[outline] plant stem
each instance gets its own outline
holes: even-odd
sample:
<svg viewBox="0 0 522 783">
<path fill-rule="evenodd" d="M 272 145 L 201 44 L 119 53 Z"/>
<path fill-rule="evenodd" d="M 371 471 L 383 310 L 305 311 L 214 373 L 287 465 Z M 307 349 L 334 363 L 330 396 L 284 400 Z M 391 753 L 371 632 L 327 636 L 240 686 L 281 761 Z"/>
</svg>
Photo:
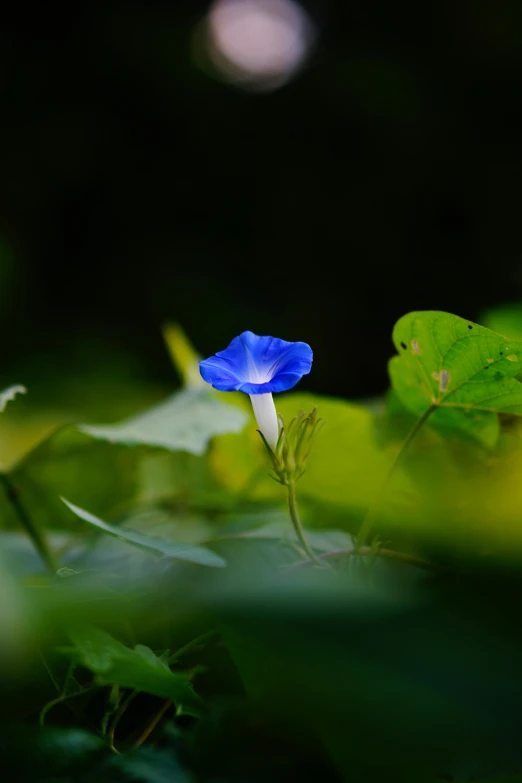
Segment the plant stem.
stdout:
<svg viewBox="0 0 522 783">
<path fill-rule="evenodd" d="M 7 499 L 11 503 L 20 523 L 32 541 L 42 560 L 50 572 L 54 574 L 58 570 L 58 566 L 43 534 L 31 519 L 21 502 L 19 498 L 18 492 L 12 483 L 10 477 L 5 473 L 0 473 L 0 480 L 4 487 Z"/>
<path fill-rule="evenodd" d="M 295 482 L 290 481 L 286 484 L 288 491 L 288 506 L 293 525 L 298 538 L 308 558 L 314 562 L 319 562 L 317 557 L 307 542 L 299 515 L 297 504 L 295 486 Z"/>
<path fill-rule="evenodd" d="M 212 630 L 195 638 L 179 649 L 169 657 L 168 661 L 169 667 L 187 652 L 198 646 L 205 644 L 218 634 L 216 630 Z"/>
<path fill-rule="evenodd" d="M 122 716 L 130 705 L 139 694 L 140 690 L 133 690 L 126 698 L 119 707 L 113 716 L 109 725 L 107 732 L 111 746 L 114 747 L 115 733 L 116 728 Z"/>
<path fill-rule="evenodd" d="M 164 716 L 167 711 L 172 705 L 172 701 L 169 697 L 163 704 L 161 708 L 153 717 L 147 725 L 138 739 L 133 746 L 133 749 L 137 749 L 145 742 Z"/>
<path fill-rule="evenodd" d="M 285 573 L 291 572 L 314 564 L 316 560 L 323 561 L 356 555 L 365 556 L 375 555 L 407 563 L 427 570 L 438 571 L 444 571 L 448 570 L 444 566 L 440 566 L 412 555 L 385 548 L 375 548 L 363 546 L 358 548 L 354 547 L 349 549 L 336 550 L 318 555 L 315 560 L 310 559 L 301 561 L 291 565 L 283 569 Z"/>
<path fill-rule="evenodd" d="M 81 696 L 84 696 L 87 692 L 86 688 L 80 692 L 67 695 L 62 695 L 48 702 L 39 713 L 39 722 L 40 726 L 44 726 L 48 712 L 56 706 L 60 704 L 64 704 L 70 708 L 74 712 L 75 712 L 74 708 L 68 703 L 71 701 Z M 91 692 L 100 686 L 91 686 Z"/>
<path fill-rule="evenodd" d="M 364 518 L 358 536 L 358 544 L 360 549 L 365 544 L 371 531 L 379 509 L 383 494 L 394 475 L 401 461 L 404 454 L 419 431 L 429 417 L 438 406 L 432 404 L 417 421 L 412 428 L 403 442 L 383 481 L 374 503 L 370 505 Z"/>
</svg>

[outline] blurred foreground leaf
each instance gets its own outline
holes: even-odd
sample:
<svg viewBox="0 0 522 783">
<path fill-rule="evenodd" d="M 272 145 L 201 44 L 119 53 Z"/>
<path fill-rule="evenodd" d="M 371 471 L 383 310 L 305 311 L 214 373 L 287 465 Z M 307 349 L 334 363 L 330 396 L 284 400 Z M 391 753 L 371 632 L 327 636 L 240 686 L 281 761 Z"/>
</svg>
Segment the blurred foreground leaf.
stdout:
<svg viewBox="0 0 522 783">
<path fill-rule="evenodd" d="M 166 539 L 142 534 L 128 528 L 112 525 L 62 498 L 67 507 L 78 517 L 106 533 L 139 548 L 153 554 L 213 567 L 222 567 L 226 566 L 225 560 L 206 547 L 184 544 L 177 544 Z"/>
<path fill-rule="evenodd" d="M 203 454 L 211 438 L 215 435 L 241 431 L 246 421 L 244 413 L 236 407 L 223 403 L 207 389 L 187 388 L 176 393 L 141 414 L 114 425 L 100 426 L 85 425 L 80 427 L 82 431 L 96 438 L 129 445 L 144 444 L 161 447 L 174 451 L 185 451 L 197 455 Z"/>
<path fill-rule="evenodd" d="M 188 783 L 193 779 L 182 767 L 173 749 L 158 749 L 146 747 L 123 754 L 116 755 L 98 735 L 78 728 L 65 728 L 47 727 L 41 730 L 19 725 L 4 728 L 0 744 L 1 760 L 9 771 L 9 780 L 30 781 L 34 783 L 93 783 Z"/>
<path fill-rule="evenodd" d="M 376 559 L 371 578 L 365 578 L 361 565 L 335 574 L 306 569 L 282 573 L 276 583 L 260 583 L 240 598 L 229 592 L 229 605 L 222 610 L 222 631 L 250 698 L 275 722 L 320 737 L 346 780 L 404 780 L 396 770 L 419 770 L 418 776 L 404 779 L 423 780 L 449 773 L 456 779 L 488 779 L 520 770 L 519 737 L 519 714 L 522 692 L 518 669 L 518 656 L 522 643 L 516 603 L 509 607 L 509 593 L 493 581 L 434 577 L 415 568 Z M 356 770 L 364 768 L 366 775 L 356 776 Z"/>
<path fill-rule="evenodd" d="M 165 749 L 144 747 L 137 750 L 111 758 L 111 768 L 126 775 L 130 781 L 139 781 L 139 783 L 193 783 L 193 776 L 185 771 L 172 751 Z"/>
</svg>

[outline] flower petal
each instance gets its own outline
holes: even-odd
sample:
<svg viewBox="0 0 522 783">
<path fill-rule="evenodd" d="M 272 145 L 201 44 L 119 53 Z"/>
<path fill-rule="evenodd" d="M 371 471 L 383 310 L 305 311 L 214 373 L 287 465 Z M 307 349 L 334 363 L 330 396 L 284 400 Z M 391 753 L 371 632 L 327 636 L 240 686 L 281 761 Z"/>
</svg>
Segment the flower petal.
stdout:
<svg viewBox="0 0 522 783">
<path fill-rule="evenodd" d="M 243 382 L 238 376 L 238 370 L 225 358 L 216 355 L 199 363 L 201 377 L 219 391 L 235 391 L 239 390 Z"/>
<path fill-rule="evenodd" d="M 302 376 L 310 371 L 313 357 L 311 347 L 302 342 L 290 342 L 268 336 L 260 337 L 247 330 L 234 339 L 226 349 L 199 363 L 202 377 L 215 388 L 221 391 L 240 391 L 250 394 L 260 394 L 283 391 L 292 388 Z"/>
<path fill-rule="evenodd" d="M 220 391 L 236 391 L 245 382 L 250 381 L 250 371 L 247 351 L 242 335 L 233 339 L 227 348 L 206 360 L 200 361 L 200 371 L 204 380 Z"/>
</svg>

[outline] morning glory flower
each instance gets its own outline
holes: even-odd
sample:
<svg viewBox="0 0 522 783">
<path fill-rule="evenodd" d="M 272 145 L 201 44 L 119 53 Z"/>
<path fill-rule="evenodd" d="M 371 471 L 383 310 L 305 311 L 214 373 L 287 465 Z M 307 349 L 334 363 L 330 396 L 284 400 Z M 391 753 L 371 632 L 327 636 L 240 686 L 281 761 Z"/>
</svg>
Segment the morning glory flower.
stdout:
<svg viewBox="0 0 522 783">
<path fill-rule="evenodd" d="M 303 342 L 288 342 L 281 339 L 268 336 L 258 336 L 250 331 L 246 331 L 232 340 L 227 348 L 213 356 L 200 362 L 200 373 L 204 380 L 220 391 L 239 391 L 249 394 L 259 428 L 271 448 L 275 449 L 279 435 L 279 425 L 272 393 L 286 391 L 295 386 L 302 377 L 310 372 L 313 356 L 310 346 Z"/>
</svg>

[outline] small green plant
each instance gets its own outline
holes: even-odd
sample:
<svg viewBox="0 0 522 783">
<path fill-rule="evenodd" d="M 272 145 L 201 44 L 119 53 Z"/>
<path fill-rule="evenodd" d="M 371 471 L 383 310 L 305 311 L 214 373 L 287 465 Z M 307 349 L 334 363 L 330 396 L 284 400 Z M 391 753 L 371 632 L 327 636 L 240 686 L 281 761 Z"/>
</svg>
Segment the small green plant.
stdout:
<svg viewBox="0 0 522 783">
<path fill-rule="evenodd" d="M 62 425 L 2 472 L 0 582 L 2 586 L 0 664 L 5 683 L 2 715 L 3 761 L 14 779 L 99 781 L 282 781 L 300 779 L 426 783 L 447 780 L 522 781 L 520 742 L 522 633 L 517 599 L 522 583 L 522 343 L 451 314 L 431 311 L 405 314 L 392 330 L 396 354 L 389 363 L 391 388 L 378 404 L 368 405 L 306 393 L 287 393 L 312 366 L 311 347 L 245 332 L 224 351 L 202 362 L 179 327 L 166 327 L 165 338 L 183 384 L 178 391 L 122 422 Z M 22 388 L 13 387 L 0 395 L 1 412 Z"/>
</svg>

